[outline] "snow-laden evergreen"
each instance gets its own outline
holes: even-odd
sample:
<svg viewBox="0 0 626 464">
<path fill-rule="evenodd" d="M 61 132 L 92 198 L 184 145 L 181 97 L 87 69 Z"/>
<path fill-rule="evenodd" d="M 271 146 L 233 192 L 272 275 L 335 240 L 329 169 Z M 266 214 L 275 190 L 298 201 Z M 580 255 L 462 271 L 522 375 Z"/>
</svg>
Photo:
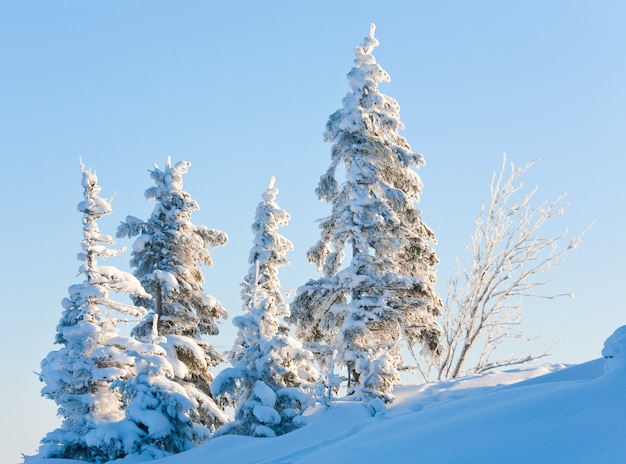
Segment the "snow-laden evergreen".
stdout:
<svg viewBox="0 0 626 464">
<path fill-rule="evenodd" d="M 133 335 L 139 339 L 151 336 L 154 315 L 158 315 L 158 334 L 164 336 L 160 344 L 166 351 L 177 381 L 199 405 L 191 416 L 195 423 L 206 426 L 211 432 L 228 420 L 227 415 L 217 407 L 211 395 L 210 384 L 213 379 L 210 369 L 221 361 L 221 357 L 212 344 L 203 339 L 202 335 L 218 335 L 218 321 L 227 317 L 226 311 L 216 298 L 205 292 L 202 285 L 204 281 L 201 265 L 213 265 L 209 249 L 226 243 L 228 238 L 224 232 L 193 224 L 191 220 L 192 213 L 200 207 L 183 188 L 183 176 L 188 170 L 191 163 L 184 161 L 178 162 L 173 167 L 169 157 L 163 170 L 155 165 L 150 174 L 156 185 L 146 190 L 145 195 L 148 200 L 155 200 L 156 206 L 146 222 L 130 215 L 118 226 L 117 237 L 135 237 L 130 264 L 134 269 L 133 273 L 153 297 L 149 300 L 142 297 L 135 298 L 135 303 L 151 310 L 141 323 L 133 329 Z"/>
<path fill-rule="evenodd" d="M 605 342 L 602 351 L 603 358 L 606 358 L 605 369 L 607 372 L 618 371 L 626 371 L 626 326 L 622 326 L 617 329 L 614 332 Z"/>
<path fill-rule="evenodd" d="M 125 249 L 112 249 L 107 246 L 114 244 L 112 237 L 100 232 L 97 222 L 100 218 L 111 213 L 111 201 L 99 196 L 100 190 L 96 174 L 86 169 L 81 161 L 84 200 L 78 204 L 78 210 L 83 213 L 83 237 L 78 258 L 82 263 L 78 270 L 85 280 L 68 288 L 69 296 L 62 301 L 63 311 L 57 330 L 55 342 L 63 346 L 58 350 L 50 352 L 41 364 L 40 380 L 46 384 L 42 391 L 42 395 L 58 403 L 58 413 L 62 420 L 62 426 L 46 435 L 39 450 L 39 458 L 73 458 L 91 461 L 108 461 L 124 454 L 120 434 L 101 434 L 102 428 L 121 419 L 123 415 L 120 390 L 112 388 L 113 383 L 132 375 L 133 361 L 115 341 L 118 334 L 115 313 L 119 313 L 125 318 L 137 318 L 146 312 L 144 308 L 123 303 L 111 298 L 112 292 L 145 299 L 150 298 L 135 277 L 112 266 L 98 265 L 98 259 L 104 259 L 123 253 Z"/>
<path fill-rule="evenodd" d="M 320 222 L 321 238 L 308 252 L 308 258 L 325 275 L 300 287 L 292 308 L 292 321 L 296 322 L 298 337 L 316 346 L 321 356 L 337 358 L 324 360 L 331 369 L 334 363 L 347 368 L 349 392 L 357 399 L 376 397 L 391 402 L 391 391 L 399 379 L 398 368 L 402 366 L 401 343 L 404 339 L 412 346 L 419 342 L 427 354 L 437 350 L 440 330 L 434 319 L 440 312 L 441 301 L 434 291 L 436 258 L 430 244 L 435 241 L 433 233 L 422 221 L 420 212 L 415 205 L 421 195 L 422 183 L 415 169 L 424 164 L 422 155 L 414 152 L 399 131 L 403 126 L 399 118 L 399 105 L 395 100 L 378 92 L 378 82 L 389 81 L 390 77 L 376 62 L 372 52 L 378 44 L 373 25 L 363 44 L 355 49 L 355 65 L 347 76 L 351 89 L 343 100 L 343 107 L 331 115 L 326 125 L 325 140 L 332 143 L 330 168 L 322 177 L 316 190 L 318 197 L 332 205 L 331 215 Z M 349 264 L 343 265 L 347 254 Z M 333 383 L 331 371 L 328 382 Z"/>
<path fill-rule="evenodd" d="M 279 206 L 276 201 L 278 190 L 275 186 L 275 178 L 271 177 L 266 191 L 262 196 L 262 201 L 258 204 L 252 226 L 252 231 L 254 238 L 248 261 L 251 266 L 243 280 L 241 294 L 244 312 L 254 305 L 252 301 L 256 294 L 252 290 L 258 287 L 266 292 L 268 296 L 273 297 L 276 308 L 282 308 L 284 313 L 287 309 L 283 295 L 283 291 L 278 278 L 279 268 L 289 265 L 288 252 L 293 250 L 292 242 L 277 232 L 278 228 L 287 226 L 291 216 Z"/>
<path fill-rule="evenodd" d="M 312 367 L 313 355 L 297 341 L 289 336 L 289 329 L 281 319 L 289 315 L 289 306 L 285 302 L 278 276 L 279 267 L 289 264 L 287 254 L 293 247 L 291 242 L 277 232 L 277 228 L 288 225 L 289 215 L 276 204 L 277 191 L 273 177 L 257 208 L 255 220 L 253 224 L 254 244 L 249 257 L 250 269 L 243 282 L 242 298 L 244 314 L 233 319 L 233 323 L 238 329 L 238 335 L 230 355 L 230 360 L 233 367 L 224 369 L 216 378 L 212 385 L 213 391 L 235 404 L 235 420 L 218 430 L 217 434 L 236 434 L 258 436 L 274 436 L 286 433 L 298 426 L 297 418 L 310 403 L 311 390 L 316 380 L 316 372 Z"/>
<path fill-rule="evenodd" d="M 206 441 L 210 436 L 207 428 L 195 423 L 192 418 L 199 406 L 194 394 L 190 395 L 187 388 L 175 381 L 174 368 L 168 359 L 167 351 L 163 347 L 167 342 L 164 336 L 159 336 L 157 332 L 157 315 L 153 314 L 153 331 L 141 340 L 125 337 L 119 337 L 119 343 L 134 361 L 134 375 L 116 382 L 125 402 L 124 419 L 101 429 L 100 434 L 111 434 L 123 437 L 122 443 L 124 454 L 137 454 L 151 458 L 159 458 L 189 450 L 198 444 Z"/>
</svg>

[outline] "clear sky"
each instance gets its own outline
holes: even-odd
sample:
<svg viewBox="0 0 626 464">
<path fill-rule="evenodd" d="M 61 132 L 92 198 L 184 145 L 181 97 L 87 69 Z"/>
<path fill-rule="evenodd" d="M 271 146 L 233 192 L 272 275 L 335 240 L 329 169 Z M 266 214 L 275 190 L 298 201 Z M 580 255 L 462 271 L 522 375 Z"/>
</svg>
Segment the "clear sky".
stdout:
<svg viewBox="0 0 626 464">
<path fill-rule="evenodd" d="M 16 463 L 20 452 L 33 453 L 40 438 L 57 425 L 54 402 L 39 398 L 38 364 L 50 349 L 68 286 L 78 282 L 76 257 L 81 236 L 81 217 L 75 207 L 82 197 L 79 157 L 97 172 L 104 197 L 115 193 L 114 214 L 99 223 L 101 230 L 112 234 L 126 214 L 146 218 L 153 206 L 142 195 L 152 184 L 147 171 L 155 163 L 163 166 L 167 156 L 192 162 L 184 187 L 201 206 L 193 222 L 227 231 L 231 243 L 213 253 L 214 267 L 206 271 L 206 290 L 221 300 L 232 316 L 240 313 L 239 284 L 247 271 L 254 209 L 273 174 L 276 178 L 279 204 L 293 216 L 289 226 L 280 231 L 295 243 L 291 266 L 280 273 L 283 286 L 293 289 L 318 273 L 305 259 L 305 251 L 319 238 L 315 220 L 328 214 L 330 207 L 317 201 L 313 190 L 329 163 L 329 149 L 321 135 L 329 115 L 339 107 L 348 87 L 345 76 L 353 64 L 353 48 L 362 42 L 374 21 L 380 45 L 373 54 L 393 79 L 379 89 L 398 100 L 407 140 L 428 162 L 419 172 L 425 185 L 421 205 L 424 219 L 437 233 L 441 293 L 473 229 L 473 220 L 488 197 L 490 174 L 499 168 L 503 151 L 517 164 L 541 158 L 525 179 L 530 186 L 539 185 L 538 198 L 548 200 L 567 190 L 570 207 L 550 231 L 580 230 L 597 221 L 580 246 L 558 270 L 550 273 L 551 292 L 574 292 L 576 298 L 526 302 L 528 333 L 545 332 L 546 341 L 561 340 L 549 361 L 577 364 L 598 357 L 605 338 L 626 321 L 620 290 L 625 276 L 623 188 L 626 114 L 626 4 L 621 1 L 383 1 L 184 1 L 5 1 L 0 2 L 0 153 L 4 166 L 0 192 L 3 203 L 1 288 L 5 335 L 0 337 L 4 363 L 0 393 L 4 401 L 0 435 L 3 458 Z M 233 328 L 227 320 L 222 336 L 212 341 L 226 351 L 233 342 Z M 127 270 L 128 253 L 110 264 Z"/>
</svg>

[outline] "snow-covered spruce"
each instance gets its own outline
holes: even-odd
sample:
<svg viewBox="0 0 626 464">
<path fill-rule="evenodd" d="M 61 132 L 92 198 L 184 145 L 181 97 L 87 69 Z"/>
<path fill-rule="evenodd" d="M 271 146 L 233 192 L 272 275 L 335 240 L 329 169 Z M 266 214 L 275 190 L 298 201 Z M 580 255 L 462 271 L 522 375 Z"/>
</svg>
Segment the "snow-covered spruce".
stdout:
<svg viewBox="0 0 626 464">
<path fill-rule="evenodd" d="M 602 356 L 606 358 L 605 365 L 605 369 L 607 372 L 622 371 L 626 369 L 626 326 L 622 326 L 617 329 L 614 332 L 605 342 L 602 351 Z"/>
<path fill-rule="evenodd" d="M 320 353 L 331 353 L 336 359 L 324 361 L 326 365 L 347 368 L 349 392 L 356 399 L 380 398 L 387 402 L 392 400 L 391 391 L 399 379 L 398 369 L 403 363 L 400 350 L 402 339 L 410 345 L 420 344 L 428 354 L 437 350 L 440 330 L 434 319 L 440 313 L 441 301 L 434 291 L 436 257 L 431 245 L 435 240 L 433 232 L 422 222 L 420 210 L 414 205 L 420 198 L 422 183 L 415 169 L 424 163 L 422 155 L 414 152 L 398 131 L 404 127 L 399 118 L 399 107 L 397 101 L 378 92 L 378 82 L 391 80 L 389 75 L 377 64 L 372 52 L 377 44 L 373 24 L 363 44 L 355 49 L 355 65 L 347 76 L 351 89 L 343 100 L 343 107 L 331 115 L 326 125 L 325 140 L 332 143 L 330 168 L 322 177 L 316 190 L 317 197 L 332 204 L 331 215 L 320 222 L 321 238 L 308 252 L 308 258 L 325 275 L 300 287 L 293 303 L 291 321 L 295 322 L 299 338 L 318 347 Z M 346 180 L 340 184 L 337 172 L 343 165 Z M 347 252 L 350 264 L 342 266 Z M 334 376 L 331 372 L 326 374 L 330 380 Z"/>
<path fill-rule="evenodd" d="M 196 423 L 190 418 L 200 406 L 194 394 L 175 380 L 174 367 L 169 361 L 166 348 L 167 342 L 166 337 L 157 335 L 157 317 L 156 313 L 153 317 L 153 331 L 141 340 L 121 336 L 119 342 L 135 362 L 135 375 L 115 383 L 120 390 L 127 405 L 124 410 L 125 416 L 123 420 L 103 428 L 101 434 L 112 433 L 123 438 L 122 443 L 127 454 L 137 454 L 150 458 L 159 458 L 185 451 L 209 439 L 209 432 L 207 428 Z M 215 414 L 222 414 L 218 409 Z"/>
<path fill-rule="evenodd" d="M 148 300 L 149 296 L 135 277 L 110 266 L 98 265 L 98 258 L 104 259 L 122 253 L 125 249 L 112 249 L 107 246 L 115 243 L 111 237 L 100 232 L 97 222 L 101 217 L 112 213 L 111 201 L 98 196 L 101 190 L 96 176 L 81 163 L 84 198 L 78 205 L 78 210 L 83 213 L 83 237 L 78 258 L 82 263 L 78 270 L 84 278 L 83 282 L 68 287 L 69 296 L 61 302 L 64 310 L 58 325 L 55 342 L 63 346 L 58 350 L 50 352 L 41 364 L 40 380 L 46 384 L 42 391 L 42 395 L 58 403 L 58 414 L 63 420 L 60 427 L 46 435 L 39 450 L 39 458 L 71 458 L 97 462 L 111 460 L 124 455 L 123 437 L 116 433 L 101 433 L 107 425 L 119 421 L 123 416 L 121 397 L 119 390 L 111 388 L 113 383 L 132 375 L 133 362 L 115 340 L 118 335 L 115 313 L 135 319 L 145 313 L 145 308 L 126 304 L 111 299 L 111 293 L 125 294 Z"/>
<path fill-rule="evenodd" d="M 276 307 L 283 307 L 285 302 L 278 277 L 279 268 L 288 265 L 289 261 L 287 256 L 288 252 L 293 250 L 293 243 L 277 232 L 277 228 L 286 226 L 290 219 L 289 214 L 281 208 L 276 202 L 278 190 L 275 186 L 275 178 L 271 177 L 267 191 L 262 196 L 262 201 L 258 204 L 252 226 L 253 240 L 253 246 L 250 252 L 248 261 L 251 265 L 248 272 L 243 281 L 241 294 L 244 312 L 250 308 L 254 294 L 251 290 L 257 286 L 266 291 L 269 296 L 273 297 Z"/>
<path fill-rule="evenodd" d="M 117 237 L 135 237 L 130 264 L 134 269 L 134 274 L 153 297 L 150 301 L 140 296 L 134 300 L 136 304 L 145 306 L 152 311 L 133 330 L 133 335 L 140 340 L 151 335 L 154 315 L 158 315 L 158 335 L 165 336 L 159 344 L 166 350 L 176 381 L 187 390 L 187 395 L 197 403 L 197 407 L 190 414 L 192 421 L 213 431 L 229 419 L 216 405 L 211 395 L 210 384 L 213 378 L 209 369 L 221 361 L 221 355 L 201 336 L 218 334 L 218 320 L 227 318 L 227 313 L 218 300 L 204 291 L 202 286 L 204 279 L 200 265 L 213 265 L 208 248 L 226 244 L 228 235 L 220 231 L 193 224 L 191 220 L 192 213 L 200 207 L 183 188 L 183 176 L 188 170 L 190 163 L 182 160 L 173 166 L 169 157 L 163 170 L 156 165 L 150 174 L 156 185 L 146 190 L 146 199 L 156 201 L 156 206 L 146 222 L 130 215 L 118 226 Z"/>
<path fill-rule="evenodd" d="M 244 303 L 244 314 L 233 319 L 233 323 L 238 329 L 238 336 L 229 357 L 233 367 L 225 369 L 217 376 L 212 385 L 215 394 L 223 396 L 235 405 L 235 420 L 218 430 L 217 434 L 238 434 L 256 436 L 273 436 L 283 434 L 297 427 L 296 418 L 304 411 L 311 401 L 310 391 L 316 380 L 316 373 L 312 367 L 313 355 L 298 342 L 289 336 L 288 328 L 280 319 L 289 315 L 289 308 L 284 299 L 278 276 L 278 268 L 288 264 L 287 254 L 292 248 L 292 243 L 275 230 L 288 224 L 289 216 L 275 201 L 278 192 L 272 179 L 257 208 L 253 225 L 254 243 L 249 259 L 251 267 L 243 282 L 242 298 Z"/>
</svg>

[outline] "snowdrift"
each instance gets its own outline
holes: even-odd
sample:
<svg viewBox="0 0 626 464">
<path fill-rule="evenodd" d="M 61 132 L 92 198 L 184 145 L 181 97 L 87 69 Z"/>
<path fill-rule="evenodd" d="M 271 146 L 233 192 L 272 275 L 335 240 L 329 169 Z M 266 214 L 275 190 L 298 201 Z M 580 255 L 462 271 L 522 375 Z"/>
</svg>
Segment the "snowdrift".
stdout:
<svg viewBox="0 0 626 464">
<path fill-rule="evenodd" d="M 306 425 L 294 432 L 275 438 L 255 438 L 236 436 L 222 436 L 190 451 L 152 462 L 156 464 L 233 463 L 417 463 L 552 463 L 626 463 L 626 327 L 621 327 L 607 340 L 600 359 L 574 366 L 554 365 L 492 373 L 458 380 L 417 386 L 404 386 L 395 391 L 396 401 L 385 411 L 377 412 L 359 403 L 339 402 L 331 408 L 320 408 L 305 418 Z M 141 457 L 130 457 L 116 462 L 125 464 L 142 461 Z M 49 460 L 45 463 L 76 463 L 80 461 Z"/>
</svg>

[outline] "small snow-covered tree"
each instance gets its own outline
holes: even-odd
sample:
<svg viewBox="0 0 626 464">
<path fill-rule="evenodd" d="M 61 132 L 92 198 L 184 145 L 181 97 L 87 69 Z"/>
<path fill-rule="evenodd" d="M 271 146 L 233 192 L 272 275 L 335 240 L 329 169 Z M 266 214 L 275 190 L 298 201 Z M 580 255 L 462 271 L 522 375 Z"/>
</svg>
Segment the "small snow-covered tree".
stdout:
<svg viewBox="0 0 626 464">
<path fill-rule="evenodd" d="M 273 299 L 276 307 L 282 309 L 282 313 L 288 310 L 278 276 L 279 268 L 289 265 L 288 252 L 293 250 L 292 242 L 277 232 L 277 228 L 287 226 L 290 219 L 289 214 L 281 208 L 276 201 L 278 190 L 275 186 L 275 178 L 271 177 L 268 187 L 256 209 L 252 230 L 254 236 L 253 245 L 249 255 L 250 268 L 243 281 L 241 295 L 243 303 L 242 307 L 245 311 L 254 306 L 253 300 L 256 294 L 252 290 L 262 289 Z"/>
<path fill-rule="evenodd" d="M 138 454 L 153 458 L 159 458 L 185 451 L 209 439 L 209 429 L 193 422 L 192 417 L 200 406 L 194 394 L 189 395 L 189 390 L 175 380 L 175 370 L 163 346 L 167 344 L 166 338 L 157 334 L 157 315 L 153 313 L 153 329 L 151 333 L 140 340 L 121 336 L 118 342 L 134 360 L 134 375 L 116 383 L 122 394 L 126 406 L 124 410 L 125 419 L 108 427 L 110 431 L 124 437 L 123 445 L 127 454 Z"/>
<path fill-rule="evenodd" d="M 81 161 L 84 200 L 79 203 L 78 210 L 83 213 L 83 237 L 78 258 L 82 263 L 79 269 L 80 274 L 84 276 L 83 282 L 69 287 L 69 296 L 62 301 L 63 313 L 57 328 L 55 342 L 63 346 L 58 350 L 50 352 L 41 364 L 40 380 L 46 384 L 42 391 L 42 395 L 58 403 L 58 413 L 62 420 L 61 427 L 45 435 L 38 456 L 46 458 L 70 458 L 91 461 L 108 461 L 124 455 L 120 436 L 100 433 L 100 428 L 122 419 L 123 413 L 120 392 L 112 387 L 113 383 L 132 374 L 132 359 L 112 341 L 118 334 L 115 313 L 121 314 L 126 318 L 137 318 L 145 312 L 144 308 L 111 299 L 111 293 L 131 295 L 136 298 L 149 298 L 138 280 L 130 274 L 111 266 L 98 265 L 98 258 L 105 259 L 122 253 L 125 249 L 112 249 L 107 246 L 115 243 L 111 237 L 100 232 L 97 222 L 101 217 L 112 213 L 111 201 L 98 196 L 101 190 L 98 184 L 96 175 L 85 168 Z"/>
<path fill-rule="evenodd" d="M 567 253 L 577 247 L 584 232 L 574 237 L 563 247 L 568 232 L 553 236 L 544 236 L 543 231 L 550 220 L 564 213 L 567 206 L 562 195 L 551 202 L 534 203 L 537 187 L 524 193 L 521 179 L 534 162 L 518 168 L 504 156 L 500 174 L 494 173 L 490 187 L 490 202 L 482 210 L 476 221 L 476 229 L 467 248 L 472 264 L 461 271 L 460 265 L 448 286 L 448 294 L 443 312 L 443 332 L 440 358 L 425 359 L 421 371 L 427 381 L 434 370 L 437 379 L 456 378 L 463 374 L 478 374 L 493 369 L 526 363 L 550 355 L 551 348 L 544 349 L 544 344 L 541 340 L 528 353 L 519 355 L 500 355 L 498 350 L 507 341 L 517 340 L 533 342 L 537 337 L 527 337 L 523 330 L 523 301 L 531 297 L 551 299 L 562 295 L 548 294 L 538 291 L 548 283 L 539 276 L 561 264 Z"/>
<path fill-rule="evenodd" d="M 213 391 L 235 403 L 235 420 L 217 431 L 221 434 L 237 434 L 257 436 L 273 436 L 283 434 L 297 427 L 295 420 L 311 402 L 310 391 L 316 380 L 316 371 L 312 368 L 313 354 L 288 335 L 288 327 L 280 320 L 289 314 L 289 306 L 285 302 L 278 277 L 278 268 L 289 264 L 287 253 L 293 248 L 291 242 L 276 231 L 278 227 L 287 225 L 290 216 L 275 202 L 278 191 L 272 178 L 268 188 L 257 208 L 253 225 L 254 243 L 249 259 L 251 266 L 243 282 L 242 298 L 244 314 L 233 319 L 233 323 L 238 329 L 238 336 L 230 354 L 231 368 L 224 369 L 213 382 Z"/>
<path fill-rule="evenodd" d="M 156 165 L 150 174 L 156 185 L 146 190 L 145 197 L 156 202 L 156 206 L 146 222 L 130 215 L 118 226 L 117 237 L 138 237 L 134 243 L 130 264 L 134 269 L 134 274 L 153 298 L 136 297 L 134 303 L 148 308 L 152 311 L 133 330 L 133 335 L 140 339 L 149 336 L 152 330 L 153 314 L 158 315 L 158 334 L 165 337 L 164 347 L 168 352 L 175 371 L 176 378 L 198 402 L 199 406 L 193 416 L 194 421 L 213 430 L 222 425 L 227 416 L 219 413 L 211 395 L 210 384 L 214 377 L 209 369 L 221 362 L 222 358 L 213 345 L 204 340 L 203 335 L 218 335 L 218 320 L 227 318 L 227 313 L 218 300 L 204 291 L 202 285 L 204 281 L 201 265 L 213 265 L 209 249 L 227 243 L 227 235 L 221 231 L 193 224 L 191 220 L 192 213 L 200 207 L 183 188 L 183 175 L 189 170 L 190 162 L 182 161 L 172 166 L 169 157 L 163 170 Z"/>
<path fill-rule="evenodd" d="M 321 200 L 332 203 L 332 214 L 320 222 L 321 238 L 308 252 L 308 258 L 325 275 L 300 287 L 292 307 L 292 321 L 296 324 L 298 337 L 315 345 L 320 353 L 337 355 L 326 364 L 347 367 L 349 393 L 360 399 L 375 397 L 387 401 L 392 401 L 391 391 L 399 379 L 398 368 L 402 367 L 401 343 L 404 339 L 411 345 L 419 343 L 425 352 L 437 351 L 440 330 L 434 318 L 440 314 L 440 301 L 434 289 L 436 257 L 431 247 L 435 235 L 422 221 L 420 212 L 415 205 L 421 195 L 422 183 L 415 169 L 424 164 L 422 155 L 414 152 L 399 131 L 403 126 L 399 118 L 399 105 L 395 100 L 379 92 L 378 83 L 390 80 L 389 75 L 377 63 L 371 51 L 378 45 L 373 24 L 363 44 L 355 49 L 355 66 L 347 75 L 351 90 L 343 100 L 343 107 L 331 115 L 326 126 L 325 139 L 332 144 L 330 169 L 321 177 L 316 193 Z M 337 173 L 342 165 L 345 173 L 345 180 Z M 342 267 L 346 254 L 350 264 Z"/>
</svg>

